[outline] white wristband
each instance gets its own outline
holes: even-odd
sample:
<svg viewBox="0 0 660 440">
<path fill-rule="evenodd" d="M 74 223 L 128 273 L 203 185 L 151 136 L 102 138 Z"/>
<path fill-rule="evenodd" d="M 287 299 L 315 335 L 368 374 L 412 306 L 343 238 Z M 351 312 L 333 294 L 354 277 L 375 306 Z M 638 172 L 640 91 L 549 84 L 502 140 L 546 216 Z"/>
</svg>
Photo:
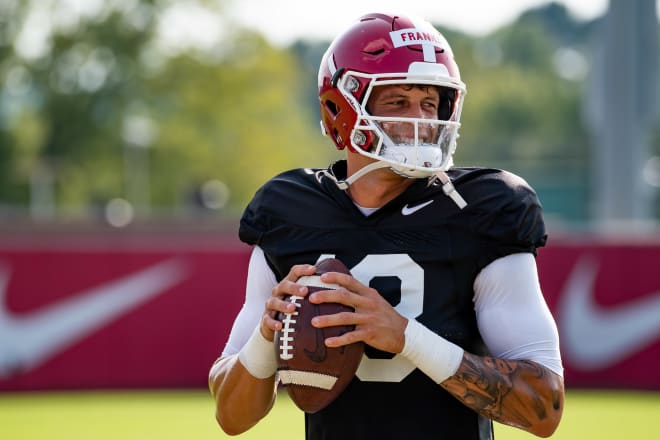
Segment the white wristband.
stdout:
<svg viewBox="0 0 660 440">
<path fill-rule="evenodd" d="M 460 347 L 448 341 L 435 333 L 414 319 L 409 319 L 404 333 L 405 339 L 405 343 L 401 354 L 409 360 L 418 368 L 437 383 L 439 384 L 451 376 L 456 372 L 462 361 L 464 350 Z"/>
<path fill-rule="evenodd" d="M 241 363 L 248 371 L 253 376 L 260 379 L 269 378 L 275 374 L 277 370 L 277 362 L 273 342 L 267 340 L 261 333 L 258 325 L 246 343 L 238 353 L 238 358 Z"/>
</svg>

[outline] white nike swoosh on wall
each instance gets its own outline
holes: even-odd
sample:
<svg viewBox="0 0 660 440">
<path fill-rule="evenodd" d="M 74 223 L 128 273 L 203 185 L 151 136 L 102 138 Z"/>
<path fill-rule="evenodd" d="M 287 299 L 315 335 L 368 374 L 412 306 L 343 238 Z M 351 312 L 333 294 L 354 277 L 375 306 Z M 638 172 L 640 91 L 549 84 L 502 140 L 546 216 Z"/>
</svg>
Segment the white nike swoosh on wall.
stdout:
<svg viewBox="0 0 660 440">
<path fill-rule="evenodd" d="M 185 263 L 178 259 L 170 259 L 124 277 L 79 293 L 29 313 L 17 314 L 11 312 L 7 309 L 5 300 L 9 276 L 8 268 L 0 266 L 0 378 L 5 378 L 17 373 L 23 373 L 37 367 L 52 357 L 134 309 L 180 282 L 186 277 L 188 271 Z"/>
<path fill-rule="evenodd" d="M 594 284 L 598 270 L 596 262 L 592 258 L 584 257 L 578 260 L 564 287 L 558 307 L 559 328 L 562 334 L 563 350 L 570 363 L 581 370 L 590 371 L 604 369 L 624 360 L 653 343 L 660 337 L 660 291 L 613 307 L 602 308 L 594 301 Z"/>
</svg>

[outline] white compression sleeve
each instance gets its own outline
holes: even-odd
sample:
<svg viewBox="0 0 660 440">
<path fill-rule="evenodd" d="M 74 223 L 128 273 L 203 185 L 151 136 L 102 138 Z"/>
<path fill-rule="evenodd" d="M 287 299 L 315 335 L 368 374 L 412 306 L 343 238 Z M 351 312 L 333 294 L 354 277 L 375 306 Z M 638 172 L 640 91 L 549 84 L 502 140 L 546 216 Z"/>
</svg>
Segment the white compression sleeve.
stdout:
<svg viewBox="0 0 660 440">
<path fill-rule="evenodd" d="M 268 266 L 263 252 L 259 247 L 255 247 L 250 258 L 246 288 L 246 300 L 234 323 L 227 343 L 222 355 L 224 357 L 238 353 L 239 362 L 254 376 L 263 379 L 271 376 L 276 372 L 277 362 L 273 342 L 266 340 L 261 333 L 260 324 L 264 309 L 264 305 L 271 293 L 271 289 L 277 284 L 275 276 Z"/>
<path fill-rule="evenodd" d="M 259 247 L 255 247 L 252 252 L 249 264 L 246 287 L 245 301 L 234 322 L 227 342 L 222 355 L 223 357 L 238 353 L 241 348 L 245 345 L 252 334 L 255 327 L 259 326 L 264 310 L 264 306 L 271 294 L 272 289 L 277 283 L 275 275 L 267 264 L 265 256 L 263 252 Z"/>
<path fill-rule="evenodd" d="M 540 286 L 534 256 L 528 253 L 509 255 L 495 260 L 481 271 L 474 282 L 474 302 L 478 327 L 483 339 L 492 355 L 498 358 L 531 360 L 544 366 L 559 375 L 563 374 L 557 327 L 544 299 Z"/>
<path fill-rule="evenodd" d="M 439 384 L 454 374 L 457 370 L 463 358 L 464 350 L 460 347 L 448 341 L 435 333 L 414 319 L 409 319 L 404 333 L 405 339 L 405 343 L 401 354 L 409 360 L 418 368 L 437 383 Z"/>
</svg>

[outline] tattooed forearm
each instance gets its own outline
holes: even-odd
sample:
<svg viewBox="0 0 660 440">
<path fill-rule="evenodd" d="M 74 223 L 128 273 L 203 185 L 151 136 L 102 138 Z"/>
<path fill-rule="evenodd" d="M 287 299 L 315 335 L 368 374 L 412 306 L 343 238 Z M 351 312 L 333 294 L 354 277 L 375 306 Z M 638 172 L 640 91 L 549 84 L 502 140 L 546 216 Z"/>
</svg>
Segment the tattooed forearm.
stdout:
<svg viewBox="0 0 660 440">
<path fill-rule="evenodd" d="M 549 428 L 552 433 L 560 418 L 563 405 L 563 385 L 561 378 L 538 364 L 530 361 L 521 361 L 499 359 L 490 357 L 481 357 L 466 353 L 462 363 L 455 375 L 441 384 L 448 391 L 463 403 L 480 414 L 496 421 L 521 428 L 543 436 Z"/>
</svg>

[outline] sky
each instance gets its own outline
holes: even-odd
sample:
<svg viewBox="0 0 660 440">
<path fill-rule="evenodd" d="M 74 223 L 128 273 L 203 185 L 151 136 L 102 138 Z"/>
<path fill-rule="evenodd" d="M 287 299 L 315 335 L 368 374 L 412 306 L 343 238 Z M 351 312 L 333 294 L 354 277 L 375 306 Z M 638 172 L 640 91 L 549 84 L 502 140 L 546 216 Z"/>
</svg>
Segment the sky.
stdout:
<svg viewBox="0 0 660 440">
<path fill-rule="evenodd" d="M 456 0 L 452 1 L 440 0 L 332 0 L 321 2 L 309 0 L 240 0 L 230 3 L 229 12 L 241 24 L 258 30 L 275 45 L 285 45 L 300 38 L 314 40 L 331 40 L 340 30 L 349 25 L 363 13 L 378 11 L 404 11 L 420 16 L 434 23 L 476 35 L 484 35 L 497 28 L 512 22 L 525 10 L 549 3 L 549 0 Z M 609 0 L 557 0 L 558 3 L 564 4 L 577 19 L 590 19 L 600 16 L 606 11 Z"/>
<path fill-rule="evenodd" d="M 287 46 L 296 40 L 329 41 L 363 14 L 376 11 L 387 12 L 410 13 L 424 18 L 433 23 L 477 36 L 484 35 L 515 20 L 522 12 L 551 2 L 552 0 L 418 0 L 328 0 L 321 2 L 317 0 L 214 0 L 210 2 L 222 5 L 222 11 L 212 11 L 204 6 L 205 0 L 170 0 L 159 21 L 159 41 L 165 51 L 177 52 L 191 47 L 214 48 L 234 26 L 252 28 L 264 36 L 274 45 Z M 63 7 L 56 8 L 56 13 L 49 7 L 34 7 L 27 20 L 27 24 L 16 42 L 17 49 L 27 58 L 37 58 L 48 50 L 50 29 L 54 26 L 67 28 L 76 24 L 80 17 L 93 17 L 109 7 L 131 10 L 127 15 L 139 25 L 142 16 L 135 0 L 55 0 Z M 627 2 L 632 0 L 554 0 L 558 3 L 565 5 L 576 19 L 586 20 L 601 16 L 605 13 L 610 1 Z M 660 12 L 660 0 L 656 0 L 656 9 Z M 230 22 L 233 26 L 222 26 Z"/>
</svg>

